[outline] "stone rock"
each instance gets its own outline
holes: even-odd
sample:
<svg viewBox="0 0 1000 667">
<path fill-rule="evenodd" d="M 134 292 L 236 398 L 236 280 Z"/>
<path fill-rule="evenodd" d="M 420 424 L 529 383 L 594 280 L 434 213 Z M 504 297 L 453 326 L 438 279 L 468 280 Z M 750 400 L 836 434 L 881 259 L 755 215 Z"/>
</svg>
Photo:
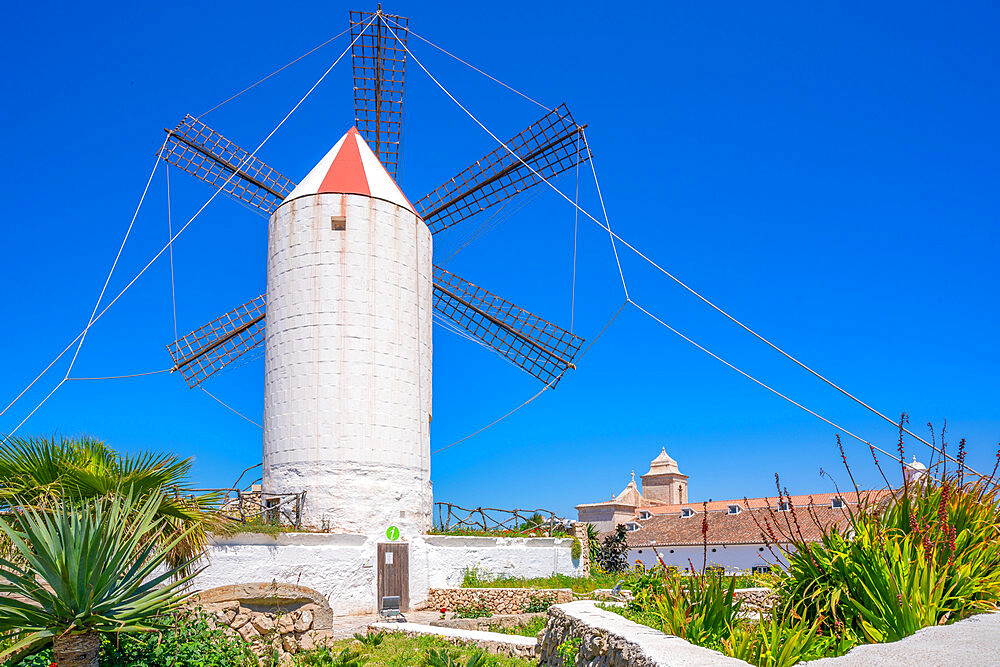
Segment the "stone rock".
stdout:
<svg viewBox="0 0 1000 667">
<path fill-rule="evenodd" d="M 278 667 L 293 667 L 295 663 L 293 658 L 290 653 L 282 653 L 279 658 L 278 663 Z"/>
<path fill-rule="evenodd" d="M 235 601 L 222 602 L 219 611 L 223 614 L 226 620 L 225 623 L 229 624 L 234 619 L 241 609 L 239 602 Z"/>
<path fill-rule="evenodd" d="M 296 642 L 300 650 L 305 651 L 309 651 L 315 649 L 317 646 L 314 633 L 310 632 L 305 632 L 295 635 Z"/>
<path fill-rule="evenodd" d="M 242 639 L 249 641 L 256 637 L 260 636 L 260 634 L 251 622 L 246 622 L 236 631 L 244 638 Z"/>
<path fill-rule="evenodd" d="M 282 648 L 286 651 L 290 653 L 294 653 L 299 650 L 299 646 L 293 634 L 286 634 L 282 636 Z"/>
<path fill-rule="evenodd" d="M 295 632 L 303 632 L 311 629 L 314 617 L 312 611 L 308 609 L 301 609 L 298 613 L 298 617 L 295 621 L 294 628 Z"/>
<path fill-rule="evenodd" d="M 275 629 L 275 622 L 274 618 L 271 614 L 264 612 L 257 612 L 259 613 L 254 613 L 251 619 L 252 623 L 261 634 L 267 634 Z"/>
<path fill-rule="evenodd" d="M 232 629 L 239 630 L 247 624 L 251 619 L 250 613 L 241 609 L 239 612 L 229 624 Z"/>
<path fill-rule="evenodd" d="M 285 614 L 277 618 L 276 624 L 278 632 L 283 635 L 294 632 L 295 630 L 295 624 L 294 620 L 290 614 Z"/>
</svg>

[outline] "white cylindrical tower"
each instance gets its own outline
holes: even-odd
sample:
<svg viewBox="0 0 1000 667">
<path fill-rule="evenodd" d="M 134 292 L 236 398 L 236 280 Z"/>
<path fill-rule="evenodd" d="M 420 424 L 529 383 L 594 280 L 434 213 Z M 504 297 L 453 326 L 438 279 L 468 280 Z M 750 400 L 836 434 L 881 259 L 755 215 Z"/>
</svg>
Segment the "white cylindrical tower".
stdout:
<svg viewBox="0 0 1000 667">
<path fill-rule="evenodd" d="M 266 493 L 305 493 L 304 524 L 337 532 L 376 535 L 395 525 L 405 537 L 420 534 L 431 528 L 432 504 L 429 443 L 432 343 L 432 247 L 430 230 L 353 127 L 280 205 L 270 219 L 267 266 L 263 488 Z"/>
</svg>

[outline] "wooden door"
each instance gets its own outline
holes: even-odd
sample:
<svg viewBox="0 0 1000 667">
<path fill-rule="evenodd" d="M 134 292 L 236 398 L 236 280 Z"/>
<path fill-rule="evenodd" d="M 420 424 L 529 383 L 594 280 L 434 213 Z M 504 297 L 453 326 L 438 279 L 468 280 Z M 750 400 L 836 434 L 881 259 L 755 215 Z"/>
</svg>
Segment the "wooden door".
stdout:
<svg viewBox="0 0 1000 667">
<path fill-rule="evenodd" d="M 408 547 L 408 543 L 378 543 L 377 548 L 377 558 L 378 566 L 377 587 L 378 595 L 377 604 L 381 605 L 382 598 L 388 596 L 400 596 L 400 611 L 407 611 L 409 606 Z"/>
</svg>

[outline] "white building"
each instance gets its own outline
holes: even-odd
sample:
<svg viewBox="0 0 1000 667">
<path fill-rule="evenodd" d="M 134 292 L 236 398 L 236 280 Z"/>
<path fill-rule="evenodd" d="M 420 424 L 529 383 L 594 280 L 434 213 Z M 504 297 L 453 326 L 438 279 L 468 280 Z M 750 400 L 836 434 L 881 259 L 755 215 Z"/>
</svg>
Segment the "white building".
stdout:
<svg viewBox="0 0 1000 667">
<path fill-rule="evenodd" d="M 342 533 L 382 535 L 395 525 L 403 538 L 424 533 L 431 527 L 432 499 L 430 476 L 429 425 L 431 413 L 432 309 L 432 248 L 430 231 L 354 127 L 349 130 L 289 195 L 270 218 L 268 239 L 263 472 L 263 490 L 269 494 L 305 492 L 303 524 Z"/>
<path fill-rule="evenodd" d="M 603 533 L 608 533 L 621 523 L 628 530 L 629 564 L 640 562 L 648 567 L 662 564 L 683 569 L 720 566 L 730 570 L 768 569 L 772 564 L 787 565 L 778 547 L 787 548 L 791 537 L 807 541 L 819 541 L 823 530 L 833 525 L 846 523 L 849 510 L 862 502 L 877 500 L 888 491 L 861 491 L 860 498 L 854 492 L 806 494 L 782 498 L 772 497 L 701 502 L 688 502 L 687 476 L 680 473 L 677 464 L 664 450 L 651 462 L 650 471 L 642 477 L 642 489 L 637 488 L 634 475 L 623 491 L 608 501 L 577 505 L 579 521 L 592 523 Z M 915 462 L 907 465 L 911 476 L 916 479 L 923 471 L 922 464 Z"/>
</svg>

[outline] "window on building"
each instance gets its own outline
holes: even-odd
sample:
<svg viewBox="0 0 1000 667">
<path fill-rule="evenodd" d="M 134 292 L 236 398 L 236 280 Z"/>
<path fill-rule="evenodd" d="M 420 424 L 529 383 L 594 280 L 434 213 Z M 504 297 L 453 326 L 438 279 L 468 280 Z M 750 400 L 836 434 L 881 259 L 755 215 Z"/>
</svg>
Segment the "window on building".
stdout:
<svg viewBox="0 0 1000 667">
<path fill-rule="evenodd" d="M 687 518 L 693 516 L 694 512 L 691 508 L 683 508 L 681 511 L 681 517 Z"/>
<path fill-rule="evenodd" d="M 777 511 L 788 511 L 789 507 L 787 501 L 780 501 L 777 507 Z"/>
<path fill-rule="evenodd" d="M 843 499 L 839 497 L 832 498 L 832 508 L 835 509 L 844 508 L 844 503 Z"/>
<path fill-rule="evenodd" d="M 649 519 L 652 515 L 649 511 L 642 510 L 638 512 L 640 520 L 641 519 Z"/>
<path fill-rule="evenodd" d="M 634 522 L 630 522 L 625 524 L 626 530 L 629 532 L 633 532 L 639 530 L 640 526 L 636 523 Z"/>
<path fill-rule="evenodd" d="M 740 513 L 741 509 L 742 508 L 738 505 L 733 504 L 735 505 L 728 505 L 728 514 L 736 514 Z"/>
<path fill-rule="evenodd" d="M 751 574 L 765 574 L 771 572 L 771 567 L 764 565 L 756 565 L 751 567 Z"/>
</svg>

